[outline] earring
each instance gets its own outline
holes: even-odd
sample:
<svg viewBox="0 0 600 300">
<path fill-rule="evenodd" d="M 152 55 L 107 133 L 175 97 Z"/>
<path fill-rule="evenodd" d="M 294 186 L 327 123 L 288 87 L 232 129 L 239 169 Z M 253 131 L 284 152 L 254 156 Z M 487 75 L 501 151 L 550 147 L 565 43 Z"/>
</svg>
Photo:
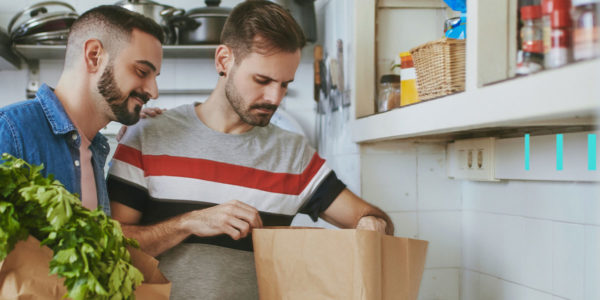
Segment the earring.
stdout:
<svg viewBox="0 0 600 300">
<path fill-rule="evenodd" d="M 225 72 L 221 71 L 220 73 L 219 71 L 219 76 L 225 76 Z"/>
</svg>

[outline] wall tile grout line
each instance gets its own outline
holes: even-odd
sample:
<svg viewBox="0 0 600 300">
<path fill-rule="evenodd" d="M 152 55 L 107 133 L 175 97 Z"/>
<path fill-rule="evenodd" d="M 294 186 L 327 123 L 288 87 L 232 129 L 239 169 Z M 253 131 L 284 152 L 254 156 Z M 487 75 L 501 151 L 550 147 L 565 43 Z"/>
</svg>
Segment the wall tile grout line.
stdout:
<svg viewBox="0 0 600 300">
<path fill-rule="evenodd" d="M 464 270 L 482 275 L 484 275 L 500 280 L 513 284 L 543 293 L 560 299 L 569 300 L 569 299 L 559 295 L 557 295 L 552 292 L 545 291 L 540 289 L 536 288 L 513 281 L 494 275 L 484 272 L 481 271 L 468 268 L 463 268 L 463 270 Z"/>
<path fill-rule="evenodd" d="M 520 217 L 527 219 L 544 221 L 548 221 L 565 224 L 578 225 L 600 227 L 600 224 L 588 223 L 581 223 L 569 221 L 560 220 L 544 218 L 528 216 L 519 214 L 499 213 L 473 209 L 466 209 L 462 211 L 465 212 L 472 212 L 488 214 L 495 215 L 503 216 Z"/>
</svg>

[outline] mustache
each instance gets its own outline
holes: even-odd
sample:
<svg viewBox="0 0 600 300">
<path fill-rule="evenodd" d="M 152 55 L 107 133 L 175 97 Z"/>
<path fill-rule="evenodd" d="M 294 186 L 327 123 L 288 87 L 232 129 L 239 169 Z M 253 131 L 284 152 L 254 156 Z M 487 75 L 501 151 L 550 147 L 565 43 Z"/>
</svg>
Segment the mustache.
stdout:
<svg viewBox="0 0 600 300">
<path fill-rule="evenodd" d="M 273 112 L 277 110 L 278 106 L 273 104 L 269 104 L 265 103 L 266 104 L 256 104 L 251 106 L 250 108 L 253 109 L 265 109 L 273 111 Z"/>
<path fill-rule="evenodd" d="M 142 100 L 144 104 L 148 102 L 150 98 L 150 96 L 149 95 L 145 93 L 141 93 L 134 91 L 132 91 L 129 96 L 130 97 L 136 97 Z"/>
</svg>

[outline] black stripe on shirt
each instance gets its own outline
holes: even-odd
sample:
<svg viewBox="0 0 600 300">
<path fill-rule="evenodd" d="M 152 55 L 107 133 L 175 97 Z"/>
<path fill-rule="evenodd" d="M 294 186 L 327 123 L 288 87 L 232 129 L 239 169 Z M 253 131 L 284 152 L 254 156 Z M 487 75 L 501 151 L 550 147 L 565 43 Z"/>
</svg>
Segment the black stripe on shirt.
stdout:
<svg viewBox="0 0 600 300">
<path fill-rule="evenodd" d="M 310 216 L 315 223 L 321 213 L 326 210 L 337 197 L 347 186 L 342 181 L 338 179 L 333 169 L 323 180 L 317 189 L 308 201 L 299 209 L 299 213 L 304 213 Z"/>
</svg>

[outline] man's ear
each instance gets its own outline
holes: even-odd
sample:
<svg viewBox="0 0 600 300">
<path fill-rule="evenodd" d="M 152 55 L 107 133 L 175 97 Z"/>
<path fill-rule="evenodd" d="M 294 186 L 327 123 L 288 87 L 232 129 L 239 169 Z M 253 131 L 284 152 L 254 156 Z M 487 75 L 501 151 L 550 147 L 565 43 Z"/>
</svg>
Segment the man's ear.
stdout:
<svg viewBox="0 0 600 300">
<path fill-rule="evenodd" d="M 105 53 L 102 43 L 96 39 L 88 39 L 84 44 L 84 59 L 86 67 L 89 73 L 93 73 L 97 72 L 102 64 Z"/>
<path fill-rule="evenodd" d="M 215 55 L 215 63 L 216 71 L 222 76 L 227 76 L 231 68 L 234 64 L 234 57 L 233 52 L 231 48 L 225 45 L 219 45 L 216 50 Z"/>
</svg>

